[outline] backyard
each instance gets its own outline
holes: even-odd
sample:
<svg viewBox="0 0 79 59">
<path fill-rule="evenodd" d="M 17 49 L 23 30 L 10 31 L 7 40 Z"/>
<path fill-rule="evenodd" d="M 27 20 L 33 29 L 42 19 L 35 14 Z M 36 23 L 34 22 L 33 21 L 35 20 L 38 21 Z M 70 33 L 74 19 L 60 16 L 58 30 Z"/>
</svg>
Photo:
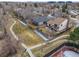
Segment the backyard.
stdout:
<svg viewBox="0 0 79 59">
<path fill-rule="evenodd" d="M 22 42 L 23 42 L 29 47 L 39 44 L 44 42 L 42 38 L 37 35 L 32 29 L 27 26 L 22 25 L 22 24 L 18 22 L 14 25 L 13 30 Z"/>
</svg>

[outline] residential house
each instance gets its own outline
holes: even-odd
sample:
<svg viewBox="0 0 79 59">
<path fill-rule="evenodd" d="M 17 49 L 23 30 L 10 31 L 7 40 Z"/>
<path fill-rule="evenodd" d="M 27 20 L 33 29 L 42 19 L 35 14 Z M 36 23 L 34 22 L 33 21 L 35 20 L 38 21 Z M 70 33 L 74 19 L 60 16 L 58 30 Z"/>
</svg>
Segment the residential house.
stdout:
<svg viewBox="0 0 79 59">
<path fill-rule="evenodd" d="M 52 10 L 53 16 L 54 14 L 57 18 L 58 17 L 62 16 L 62 12 L 61 9 L 55 8 Z"/>
<path fill-rule="evenodd" d="M 68 24 L 68 19 L 62 18 L 61 17 L 51 20 L 49 20 L 46 25 L 47 25 L 48 29 L 48 30 L 53 31 L 60 32 L 66 29 Z"/>
<path fill-rule="evenodd" d="M 79 20 L 75 20 L 74 23 L 75 23 L 75 27 L 79 27 Z"/>
<path fill-rule="evenodd" d="M 33 16 L 32 9 L 33 8 L 28 7 L 27 8 L 23 8 L 22 10 L 22 8 L 18 8 L 16 11 L 16 13 L 19 15 L 17 16 L 22 16 L 24 19 L 29 18 L 31 18 Z"/>
<path fill-rule="evenodd" d="M 46 15 L 50 13 L 50 10 L 48 8 L 44 7 L 37 7 L 36 9 L 35 7 L 33 13 L 35 14 L 42 15 Z"/>
<path fill-rule="evenodd" d="M 41 7 L 37 7 L 39 8 L 34 8 L 33 11 L 34 14 L 42 15 L 43 13 L 43 8 Z"/>
<path fill-rule="evenodd" d="M 53 10 L 52 8 L 50 15 L 49 13 L 48 18 L 54 18 L 61 17 L 62 16 L 62 12 L 61 9 L 55 8 Z"/>
<path fill-rule="evenodd" d="M 75 16 L 79 15 L 79 11 L 77 10 L 68 10 L 68 12 L 70 15 L 75 17 Z"/>
<path fill-rule="evenodd" d="M 36 25 L 42 25 L 43 23 L 48 21 L 47 17 L 45 16 L 40 16 L 32 19 L 32 23 Z"/>
</svg>

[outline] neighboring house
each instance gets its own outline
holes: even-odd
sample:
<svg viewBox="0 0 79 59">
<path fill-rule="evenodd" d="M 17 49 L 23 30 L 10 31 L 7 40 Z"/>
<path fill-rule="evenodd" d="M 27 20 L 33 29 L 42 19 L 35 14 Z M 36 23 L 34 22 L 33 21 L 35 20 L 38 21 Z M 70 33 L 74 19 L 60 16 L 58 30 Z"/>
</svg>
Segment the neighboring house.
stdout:
<svg viewBox="0 0 79 59">
<path fill-rule="evenodd" d="M 34 7 L 34 3 L 30 2 L 28 2 L 27 5 L 27 7 Z"/>
<path fill-rule="evenodd" d="M 32 12 L 32 8 L 28 7 L 26 8 L 21 9 L 23 8 L 21 8 L 17 9 L 16 12 L 18 15 L 23 17 L 24 19 L 32 17 L 33 13 Z"/>
<path fill-rule="evenodd" d="M 55 19 L 56 17 L 54 15 L 50 14 L 46 17 L 49 19 L 52 19 L 50 18 Z"/>
<path fill-rule="evenodd" d="M 32 19 L 32 23 L 36 25 L 42 25 L 43 23 L 48 21 L 47 17 L 45 16 L 40 16 Z"/>
<path fill-rule="evenodd" d="M 74 22 L 76 27 L 79 27 L 79 20 L 75 20 Z"/>
<path fill-rule="evenodd" d="M 53 20 L 49 20 L 46 25 L 48 25 L 46 26 L 50 29 L 49 30 L 53 31 L 53 30 L 57 32 L 60 32 L 66 29 L 68 24 L 68 19 L 62 18 L 57 18 Z"/>
<path fill-rule="evenodd" d="M 33 11 L 34 14 L 39 15 L 43 15 L 43 8 L 41 7 L 37 7 L 39 8 L 34 8 Z"/>
<path fill-rule="evenodd" d="M 57 17 L 63 16 L 62 15 L 62 10 L 61 9 L 55 8 L 56 9 L 52 10 L 54 16 L 55 15 Z"/>
<path fill-rule="evenodd" d="M 73 16 L 75 16 L 79 15 L 79 11 L 77 10 L 68 10 L 68 13 Z"/>
<path fill-rule="evenodd" d="M 39 8 L 34 8 L 34 12 L 35 11 L 38 13 L 42 13 L 43 9 L 42 7 L 37 7 Z"/>
<path fill-rule="evenodd" d="M 51 12 L 48 16 L 48 18 L 54 18 L 61 17 L 62 16 L 62 12 L 61 9 L 55 8 L 54 9 L 53 8 Z"/>
<path fill-rule="evenodd" d="M 34 8 L 33 13 L 40 15 L 48 14 L 49 13 L 49 9 L 44 7 L 36 7 L 38 8 Z"/>
<path fill-rule="evenodd" d="M 60 7 L 61 9 L 62 7 L 62 6 L 66 3 L 62 1 L 60 1 L 55 4 L 55 5 Z"/>
</svg>

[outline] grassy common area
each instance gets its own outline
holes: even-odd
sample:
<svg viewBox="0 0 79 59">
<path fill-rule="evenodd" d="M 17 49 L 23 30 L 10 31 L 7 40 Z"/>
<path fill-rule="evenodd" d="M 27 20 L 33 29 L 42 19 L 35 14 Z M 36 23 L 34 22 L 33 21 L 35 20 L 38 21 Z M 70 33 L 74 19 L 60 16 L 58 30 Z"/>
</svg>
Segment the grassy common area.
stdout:
<svg viewBox="0 0 79 59">
<path fill-rule="evenodd" d="M 18 22 L 14 25 L 13 30 L 16 34 L 28 47 L 36 45 L 44 42 L 42 38 L 37 35 L 32 29 L 27 26 L 22 25 L 22 24 Z"/>
<path fill-rule="evenodd" d="M 16 56 L 19 57 L 29 57 L 31 56 L 27 53 L 29 52 L 24 51 L 20 50 L 22 51 L 17 52 Z"/>
<path fill-rule="evenodd" d="M 66 41 L 68 40 L 64 39 L 60 39 L 55 41 L 54 41 L 50 43 L 48 43 L 45 45 L 41 46 L 37 48 L 32 49 L 33 54 L 38 57 L 39 57 L 43 56 L 51 51 L 62 44 Z"/>
</svg>

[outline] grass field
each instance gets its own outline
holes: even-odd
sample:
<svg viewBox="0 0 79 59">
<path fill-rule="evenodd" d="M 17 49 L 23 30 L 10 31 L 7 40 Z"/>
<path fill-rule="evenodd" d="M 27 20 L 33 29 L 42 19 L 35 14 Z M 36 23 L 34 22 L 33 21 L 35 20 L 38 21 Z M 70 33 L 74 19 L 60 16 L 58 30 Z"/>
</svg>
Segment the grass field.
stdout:
<svg viewBox="0 0 79 59">
<path fill-rule="evenodd" d="M 16 56 L 19 57 L 30 57 L 30 54 L 29 56 L 28 52 L 20 50 L 21 51 L 17 52 Z"/>
<path fill-rule="evenodd" d="M 63 39 L 59 39 L 59 40 L 49 43 L 48 43 L 45 45 L 41 46 L 37 48 L 32 49 L 32 51 L 34 55 L 39 57 L 43 56 L 52 50 L 59 46 L 67 40 Z"/>
<path fill-rule="evenodd" d="M 37 35 L 32 29 L 27 26 L 25 26 L 21 24 L 18 22 L 14 25 L 13 29 L 16 34 L 17 36 L 18 34 L 18 36 L 28 47 L 36 45 L 44 42 L 42 38 Z"/>
</svg>

